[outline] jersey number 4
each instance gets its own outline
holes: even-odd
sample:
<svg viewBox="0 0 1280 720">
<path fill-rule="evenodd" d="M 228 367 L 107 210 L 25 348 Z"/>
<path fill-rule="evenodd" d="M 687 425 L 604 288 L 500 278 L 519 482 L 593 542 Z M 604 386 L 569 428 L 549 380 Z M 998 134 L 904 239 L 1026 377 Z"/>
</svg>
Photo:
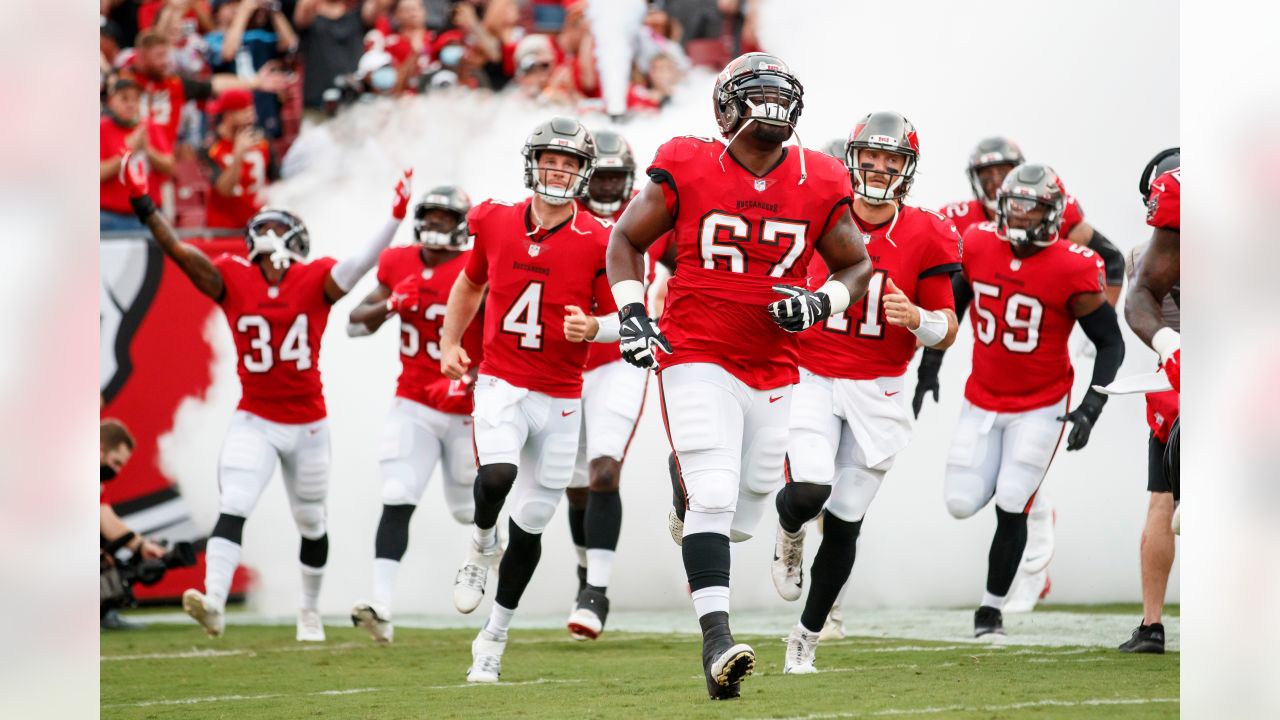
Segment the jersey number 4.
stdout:
<svg viewBox="0 0 1280 720">
<path fill-rule="evenodd" d="M 238 318 L 236 328 L 238 332 L 248 335 L 250 351 L 245 353 L 241 358 L 244 368 L 250 373 L 266 373 L 272 368 L 277 357 L 272 348 L 271 326 L 264 317 L 257 315 L 243 315 Z M 305 371 L 312 367 L 311 353 L 308 340 L 308 318 L 304 313 L 296 317 L 279 346 L 278 359 L 282 362 L 295 362 L 297 371 Z"/>
<path fill-rule="evenodd" d="M 541 306 L 543 291 L 543 282 L 531 281 L 524 289 L 503 317 L 501 328 L 502 332 L 515 335 L 518 339 L 520 349 L 541 351 L 543 344 L 543 324 L 541 320 Z"/>
<path fill-rule="evenodd" d="M 752 240 L 752 224 L 744 217 L 721 212 L 711 212 L 702 219 L 699 235 L 699 248 L 703 268 L 710 270 L 719 269 L 737 273 L 746 273 L 747 258 L 742 246 Z M 769 218 L 761 222 L 756 243 L 768 246 L 786 246 L 783 256 L 770 270 L 768 275 L 772 277 L 783 277 L 801 256 L 806 246 L 806 234 L 809 223 Z M 724 242 L 716 242 L 722 235 L 727 236 Z"/>
<path fill-rule="evenodd" d="M 974 293 L 973 308 L 978 320 L 974 331 L 978 341 L 987 345 L 993 344 L 998 334 L 1005 348 L 1014 353 L 1031 353 L 1038 345 L 1043 316 L 1043 305 L 1039 299 L 1020 293 L 1015 293 L 1009 296 L 1005 304 L 1003 321 L 1006 329 L 1003 333 L 998 333 L 996 316 L 990 308 L 982 306 L 984 299 L 998 300 L 1003 292 L 999 286 L 974 281 L 972 285 Z"/>
</svg>

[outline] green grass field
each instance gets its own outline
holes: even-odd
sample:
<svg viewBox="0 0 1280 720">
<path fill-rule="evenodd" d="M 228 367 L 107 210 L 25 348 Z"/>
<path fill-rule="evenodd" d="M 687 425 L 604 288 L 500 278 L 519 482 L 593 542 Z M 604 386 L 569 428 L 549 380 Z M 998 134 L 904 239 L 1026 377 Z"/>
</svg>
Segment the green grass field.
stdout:
<svg viewBox="0 0 1280 720">
<path fill-rule="evenodd" d="M 837 718 L 850 717 L 1064 718 L 1083 717 L 1167 718 L 1177 716 L 1179 654 L 1132 656 L 1105 647 L 993 645 L 885 637 L 854 637 L 821 645 L 818 657 L 821 674 L 806 676 L 783 676 L 781 634 L 737 636 L 755 647 L 759 661 L 738 702 L 714 703 L 707 701 L 698 658 L 699 640 L 691 634 L 609 632 L 596 643 L 575 643 L 561 630 L 514 629 L 504 659 L 502 684 L 470 687 L 464 677 L 474 630 L 397 628 L 396 644 L 383 648 L 372 646 L 362 631 L 330 625 L 325 645 L 299 645 L 290 626 L 230 626 L 227 637 L 208 642 L 194 625 L 155 623 L 143 630 L 103 634 L 101 645 L 101 706 L 103 718 L 405 718 L 470 717 L 502 718 L 633 717 Z"/>
</svg>

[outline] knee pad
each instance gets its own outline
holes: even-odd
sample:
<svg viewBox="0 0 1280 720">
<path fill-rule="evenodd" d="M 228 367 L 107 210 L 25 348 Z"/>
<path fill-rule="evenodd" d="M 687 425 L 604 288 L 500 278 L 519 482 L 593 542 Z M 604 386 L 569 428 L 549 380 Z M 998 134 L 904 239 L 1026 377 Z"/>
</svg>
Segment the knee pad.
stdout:
<svg viewBox="0 0 1280 720">
<path fill-rule="evenodd" d="M 237 516 L 224 513 L 219 516 L 209 537 L 220 537 L 237 544 L 242 544 L 242 535 L 245 518 L 241 516 Z"/>
<path fill-rule="evenodd" d="M 948 493 L 945 497 L 945 503 L 948 511 L 954 518 L 961 519 L 967 518 L 975 514 L 985 506 L 986 500 L 981 498 L 971 497 L 956 493 Z"/>
<path fill-rule="evenodd" d="M 326 534 L 325 509 L 322 503 L 300 503 L 292 509 L 295 522 L 302 537 L 309 539 L 318 539 Z"/>
<path fill-rule="evenodd" d="M 247 518 L 255 507 L 262 490 L 262 485 L 257 477 L 247 471 L 223 468 L 220 473 L 219 482 L 220 487 L 219 500 L 219 510 L 221 514 Z"/>
<path fill-rule="evenodd" d="M 733 472 L 725 471 L 710 471 L 695 473 L 686 472 L 684 476 L 685 486 L 688 497 L 688 509 L 708 513 L 730 513 L 735 510 L 738 493 L 738 479 Z"/>
<path fill-rule="evenodd" d="M 612 458 L 603 457 L 592 460 L 590 464 L 590 490 L 594 492 L 615 492 L 619 490 L 620 472 L 620 463 Z"/>
<path fill-rule="evenodd" d="M 834 460 L 836 452 L 824 436 L 818 433 L 799 430 L 793 430 L 790 437 L 786 461 L 792 480 L 812 484 L 828 485 L 832 483 L 836 472 Z"/>
<path fill-rule="evenodd" d="M 541 534 L 549 523 L 555 512 L 559 501 L 560 491 L 535 486 L 521 493 L 518 503 L 511 513 L 511 520 L 527 533 L 534 534 Z"/>
<path fill-rule="evenodd" d="M 894 462 L 891 458 L 872 468 L 845 467 L 840 470 L 830 498 L 826 507 L 839 517 L 854 521 L 862 521 L 881 484 L 889 466 Z"/>
<path fill-rule="evenodd" d="M 1010 514 L 1026 514 L 1030 509 L 1030 505 L 1033 500 L 1039 486 L 1029 487 L 1018 485 L 1003 485 L 998 487 L 995 496 L 995 502 L 997 509 Z"/>
<path fill-rule="evenodd" d="M 469 504 L 465 506 L 450 507 L 450 514 L 457 523 L 465 525 L 471 525 L 474 521 L 474 506 Z"/>
</svg>

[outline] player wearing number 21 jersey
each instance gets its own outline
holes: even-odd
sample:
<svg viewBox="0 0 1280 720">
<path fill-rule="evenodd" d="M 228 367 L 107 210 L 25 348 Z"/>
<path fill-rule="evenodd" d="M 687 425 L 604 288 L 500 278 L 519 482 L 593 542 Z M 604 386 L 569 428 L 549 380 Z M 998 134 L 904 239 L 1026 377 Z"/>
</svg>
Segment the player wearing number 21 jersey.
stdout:
<svg viewBox="0 0 1280 720">
<path fill-rule="evenodd" d="M 540 559 L 542 534 L 572 477 L 579 443 L 583 370 L 589 347 L 571 332 L 571 320 L 585 308 L 604 313 L 593 340 L 617 340 L 617 321 L 605 276 L 604 253 L 608 235 L 606 226 L 588 213 L 579 213 L 573 199 L 582 193 L 591 177 L 596 157 L 594 139 L 577 120 L 558 116 L 537 126 L 524 144 L 525 183 L 535 194 L 518 204 L 490 200 L 474 208 L 467 218 L 475 245 L 449 296 L 441 344 L 443 373 L 457 380 L 474 362 L 461 343 L 463 329 L 470 322 L 487 287 L 483 351 L 475 391 L 474 432 L 478 469 L 475 485 L 475 531 L 469 555 L 454 580 L 454 602 L 459 612 L 472 612 L 482 599 L 489 570 L 501 563 L 492 612 L 472 645 L 473 662 L 467 676 L 469 682 L 497 682 L 511 619 Z M 515 485 L 507 549 L 501 551 L 496 532 L 498 515 Z"/>
<path fill-rule="evenodd" d="M 680 136 L 660 146 L 647 172 L 652 182 L 642 190 L 616 224 L 609 243 L 609 276 L 622 319 L 622 354 L 627 361 L 645 368 L 659 365 L 659 389 L 664 419 L 682 482 L 671 526 L 682 553 L 693 602 L 703 633 L 703 665 L 708 695 L 713 699 L 738 697 L 742 680 L 754 669 L 754 649 L 734 641 L 729 625 L 730 541 L 750 538 L 764 510 L 769 495 L 782 481 L 792 389 L 798 378 L 799 341 L 796 334 L 844 310 L 864 295 L 872 267 L 851 220 L 848 174 L 830 155 L 782 145 L 791 137 L 802 108 L 802 86 L 780 58 L 764 53 L 749 53 L 732 61 L 718 77 L 712 99 L 723 141 Z M 675 247 L 675 269 L 658 332 L 643 303 L 644 254 L 668 230 Z M 806 288 L 807 265 L 816 248 L 833 272 L 817 291 Z"/>
<path fill-rule="evenodd" d="M 866 296 L 844 313 L 832 315 L 817 329 L 800 335 L 800 382 L 794 387 L 790 419 L 787 483 L 777 496 L 779 523 L 772 570 L 775 587 L 783 598 L 792 602 L 802 596 L 804 527 L 825 508 L 823 543 L 812 565 L 812 582 L 801 619 L 787 639 L 784 673 L 815 673 L 815 655 L 822 628 L 851 572 L 861 522 L 883 479 L 912 435 L 902 378 L 918 344 L 945 349 L 954 339 L 958 324 L 954 314 L 950 274 L 960 269 L 960 238 L 953 224 L 935 212 L 905 205 L 921 152 L 914 124 L 896 112 L 876 112 L 856 124 L 843 153 L 854 191 L 853 215 L 875 268 Z M 819 256 L 809 266 L 811 280 L 825 278 L 828 268 Z"/>
<path fill-rule="evenodd" d="M 401 560 L 408 546 L 410 519 L 438 463 L 441 467 L 444 500 L 454 520 L 468 525 L 473 521 L 475 468 L 472 441 L 472 376 L 451 380 L 440 373 L 440 335 L 449 291 L 469 259 L 470 236 L 466 219 L 471 203 L 466 194 L 454 186 L 433 187 L 414 208 L 413 244 L 384 251 L 378 263 L 377 286 L 352 314 L 347 334 L 358 336 L 375 332 L 386 320 L 399 316 L 401 373 L 379 449 L 383 507 L 375 541 L 373 601 L 356 603 L 351 612 L 353 623 L 369 632 L 374 641 L 385 644 L 393 641 L 392 598 Z M 482 320 L 478 317 L 467 329 L 463 341 L 468 352 L 478 359 L 481 355 Z"/>
<path fill-rule="evenodd" d="M 227 254 L 211 262 L 198 248 L 178 240 L 172 228 L 145 195 L 146 177 L 140 172 L 125 178 L 137 216 L 149 227 L 161 248 L 201 292 L 220 304 L 235 342 L 242 397 L 223 444 L 218 467 L 219 515 L 206 547 L 204 593 L 192 588 L 183 594 L 183 607 L 213 638 L 223 634 L 225 604 L 233 573 L 240 559 L 243 526 L 279 463 L 295 523 L 302 537 L 299 558 L 303 586 L 296 635 L 299 641 L 324 641 L 324 629 L 316 608 L 328 552 L 325 502 L 329 480 L 330 438 L 318 365 L 321 340 L 331 307 L 374 265 L 408 210 L 410 171 L 398 183 L 390 221 L 356 254 L 340 262 L 328 257 L 309 261 L 310 239 L 304 223 L 290 212 L 268 209 L 256 213 L 246 228 L 247 257 Z"/>
<path fill-rule="evenodd" d="M 963 237 L 963 284 L 957 286 L 957 306 L 962 310 L 972 300 L 974 343 L 972 369 L 965 391 L 965 399 L 947 460 L 944 495 L 948 511 L 956 518 L 969 518 L 995 499 L 997 524 L 990 552 L 986 588 L 975 616 L 975 636 L 1003 633 L 1002 607 L 1021 560 L 1027 540 L 1027 515 L 1069 421 L 1072 425 L 1067 450 L 1083 449 L 1107 399 L 1091 388 L 1074 411 L 1068 405 L 1074 374 L 1066 342 L 1076 322 L 1098 349 L 1090 386 L 1105 386 L 1113 380 L 1125 353 L 1115 313 L 1103 296 L 1104 270 L 1103 260 L 1092 251 L 1058 238 L 1064 200 L 1055 173 L 1045 165 L 1022 164 L 1010 172 L 998 192 L 996 221 L 971 227 Z"/>
</svg>

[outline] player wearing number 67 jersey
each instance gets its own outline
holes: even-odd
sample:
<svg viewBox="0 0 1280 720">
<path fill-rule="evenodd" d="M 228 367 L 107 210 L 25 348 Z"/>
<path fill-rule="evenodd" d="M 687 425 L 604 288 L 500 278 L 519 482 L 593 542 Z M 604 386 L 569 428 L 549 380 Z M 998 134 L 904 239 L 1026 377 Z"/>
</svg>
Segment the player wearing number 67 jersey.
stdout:
<svg viewBox="0 0 1280 720">
<path fill-rule="evenodd" d="M 739 697 L 741 680 L 754 670 L 754 649 L 734 641 L 729 625 L 730 541 L 750 538 L 771 494 L 782 481 L 792 387 L 798 380 L 799 333 L 863 298 L 873 268 L 851 219 L 849 177 L 839 161 L 822 153 L 782 145 L 792 136 L 803 105 L 801 84 L 779 57 L 751 52 L 732 61 L 718 77 L 712 97 L 718 125 L 727 142 L 681 136 L 661 145 L 647 172 L 652 181 L 632 202 L 615 227 L 609 242 L 609 277 L 621 313 L 623 358 L 642 367 L 657 366 L 664 419 L 682 482 L 676 503 L 673 534 L 680 543 L 694 606 L 703 632 L 703 664 L 708 695 L 713 699 Z M 677 260 L 659 333 L 643 304 L 644 252 L 670 230 Z M 807 267 L 816 248 L 833 272 L 817 291 L 806 289 Z"/>
<path fill-rule="evenodd" d="M 317 605 L 328 549 L 325 502 L 329 480 L 330 440 L 318 363 L 322 336 L 332 304 L 345 295 L 375 263 L 407 212 L 411 171 L 406 171 L 397 185 L 391 218 L 358 253 L 339 262 L 327 257 L 309 261 L 310 239 L 304 223 L 290 212 L 268 209 L 257 212 L 246 227 L 247 257 L 226 254 L 212 261 L 193 245 L 178 241 L 175 231 L 146 195 L 146 177 L 139 172 L 124 177 L 137 216 L 148 226 L 160 247 L 202 292 L 221 306 L 235 341 L 242 396 L 223 445 L 219 461 L 219 516 L 207 544 L 204 593 L 191 588 L 183 594 L 183 607 L 213 638 L 223 633 L 225 603 L 233 573 L 240 559 L 243 525 L 279 463 L 295 523 L 302 537 L 300 551 L 302 589 L 296 636 L 299 641 L 325 640 Z"/>
<path fill-rule="evenodd" d="M 583 374 L 588 348 L 582 340 L 616 341 L 618 324 L 605 277 L 604 254 L 608 236 L 606 226 L 588 213 L 579 213 L 573 199 L 583 192 L 593 173 L 596 155 L 593 137 L 576 119 L 556 117 L 535 127 L 524 145 L 525 185 L 535 193 L 518 205 L 490 200 L 472 209 L 467 221 L 476 244 L 450 292 L 442 336 L 442 372 L 459 380 L 475 361 L 460 343 L 487 287 L 484 341 L 474 399 L 474 439 L 479 468 L 475 484 L 475 532 L 469 556 L 455 578 L 454 601 L 459 612 L 472 612 L 483 597 L 488 571 L 500 562 L 498 583 L 491 615 L 472 645 L 473 661 L 466 678 L 471 682 L 497 682 L 510 622 L 541 555 L 541 535 L 571 480 L 579 444 Z M 517 485 L 509 523 L 509 542 L 504 555 L 497 540 L 496 523 L 508 493 Z M 606 314 L 584 332 L 582 310 L 593 310 Z"/>
<path fill-rule="evenodd" d="M 947 460 L 944 491 L 947 510 L 956 518 L 969 518 L 995 499 L 997 524 L 991 547 L 985 593 L 975 614 L 975 636 L 1003 633 L 1002 607 L 1022 558 L 1027 538 L 1027 515 L 1069 421 L 1072 425 L 1067 450 L 1083 449 L 1107 399 L 1091 388 L 1074 411 L 1068 405 L 1074 374 L 1066 341 L 1076 322 L 1098 349 L 1089 387 L 1111 383 L 1125 354 L 1116 314 L 1103 295 L 1105 269 L 1100 255 L 1058 237 L 1064 202 L 1056 174 L 1046 166 L 1026 163 L 1009 172 L 998 193 L 996 221 L 971 227 L 963 236 L 963 282 L 954 286 L 959 313 L 972 301 L 975 340 L 972 367 L 959 420 Z"/>
<path fill-rule="evenodd" d="M 856 125 L 843 151 L 854 191 L 853 216 L 875 268 L 866 296 L 844 313 L 833 314 L 817 329 L 800 336 L 800 381 L 792 392 L 787 483 L 775 498 L 780 519 L 772 569 L 775 586 L 784 599 L 794 601 L 802 595 L 804 525 L 825 509 L 824 534 L 812 568 L 812 582 L 801 619 L 788 637 L 784 665 L 785 673 L 811 673 L 820 632 L 851 572 L 862 519 L 897 454 L 908 445 L 911 433 L 903 377 L 918 343 L 944 349 L 954 341 L 958 323 L 954 313 L 950 274 L 960 270 L 960 237 L 951 221 L 930 210 L 904 205 L 921 153 L 913 124 L 897 112 L 871 113 Z M 810 278 L 825 278 L 828 268 L 819 256 L 809 266 Z"/>
<path fill-rule="evenodd" d="M 400 354 L 402 370 L 379 449 L 383 507 L 375 541 L 373 601 L 356 603 L 352 611 L 352 623 L 367 630 L 377 643 L 393 641 L 392 598 L 401 560 L 408 546 L 410 519 L 437 464 L 441 465 L 444 500 L 456 522 L 470 525 L 474 513 L 473 488 L 475 469 L 472 440 L 472 376 L 453 381 L 440 373 L 440 337 L 449 291 L 469 259 L 470 235 L 466 218 L 472 204 L 466 194 L 454 186 L 441 186 L 429 190 L 413 209 L 414 244 L 383 250 L 376 273 L 379 284 L 351 314 L 348 334 L 355 336 L 374 332 L 392 317 L 400 317 Z M 462 343 L 473 357 L 481 357 L 482 320 L 467 327 Z"/>
</svg>

